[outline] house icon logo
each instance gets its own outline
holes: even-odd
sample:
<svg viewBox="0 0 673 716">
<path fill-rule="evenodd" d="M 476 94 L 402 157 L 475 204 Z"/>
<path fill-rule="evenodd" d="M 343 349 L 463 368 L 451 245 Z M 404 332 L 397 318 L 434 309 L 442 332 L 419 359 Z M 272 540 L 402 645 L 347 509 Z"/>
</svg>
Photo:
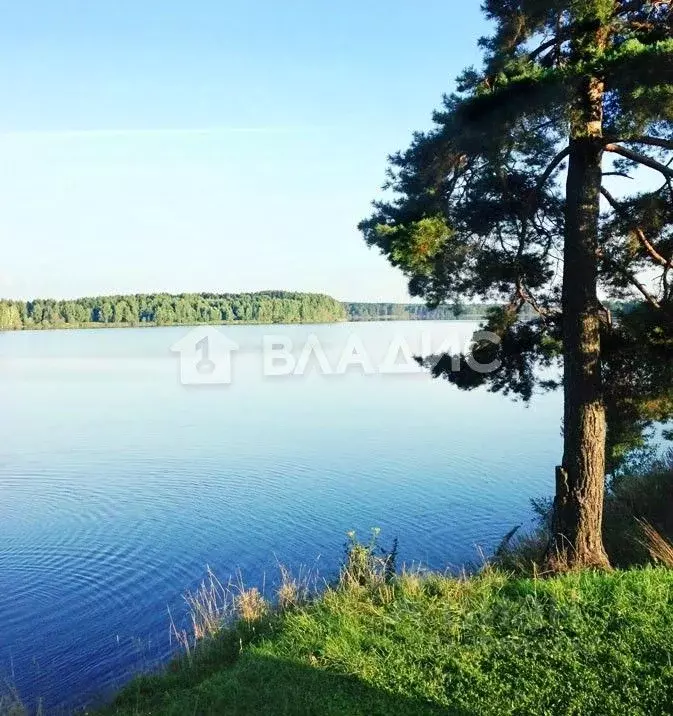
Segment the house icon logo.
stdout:
<svg viewBox="0 0 673 716">
<path fill-rule="evenodd" d="M 177 342 L 171 346 L 171 351 L 179 354 L 181 384 L 186 385 L 229 385 L 232 381 L 232 354 L 239 349 L 239 345 L 225 336 L 222 332 L 211 326 L 204 326 L 193 329 Z"/>
</svg>

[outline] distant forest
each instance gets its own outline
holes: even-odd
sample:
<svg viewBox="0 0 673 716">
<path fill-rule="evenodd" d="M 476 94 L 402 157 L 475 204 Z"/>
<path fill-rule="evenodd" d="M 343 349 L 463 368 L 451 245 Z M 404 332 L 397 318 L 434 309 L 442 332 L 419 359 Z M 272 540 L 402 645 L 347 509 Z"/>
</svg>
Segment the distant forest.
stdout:
<svg viewBox="0 0 673 716">
<path fill-rule="evenodd" d="M 430 309 L 421 304 L 367 303 L 342 303 L 326 295 L 277 291 L 265 291 L 256 293 L 232 294 L 141 294 L 92 297 L 69 300 L 38 299 L 30 301 L 0 300 L 0 329 L 20 329 L 152 325 L 178 325 L 230 323 L 320 323 L 346 321 L 399 320 L 448 320 L 457 318 L 476 319 L 484 316 L 487 306 L 462 305 L 446 306 Z"/>
<path fill-rule="evenodd" d="M 326 295 L 272 291 L 255 293 L 237 294 L 144 294 L 105 296 L 67 300 L 0 301 L 0 328 L 8 329 L 69 327 L 115 325 L 170 325 L 228 323 L 232 322 L 265 323 L 333 322 L 348 320 L 343 304 Z"/>
<path fill-rule="evenodd" d="M 430 308 L 423 304 L 368 303 L 355 303 L 344 303 L 350 321 L 400 320 L 454 320 L 458 319 L 471 320 L 477 320 L 485 317 L 489 309 L 495 307 L 490 305 L 461 304 L 441 305 L 436 308 Z"/>
</svg>

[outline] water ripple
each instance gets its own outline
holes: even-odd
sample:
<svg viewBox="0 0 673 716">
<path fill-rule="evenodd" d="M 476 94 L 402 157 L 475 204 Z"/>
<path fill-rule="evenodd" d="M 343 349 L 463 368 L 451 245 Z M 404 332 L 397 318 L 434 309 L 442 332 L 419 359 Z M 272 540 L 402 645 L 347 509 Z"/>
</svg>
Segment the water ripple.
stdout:
<svg viewBox="0 0 673 716">
<path fill-rule="evenodd" d="M 3 362 L 13 369 L 0 377 L 0 397 L 13 408 L 11 421 L 4 420 L 0 452 L 0 678 L 11 676 L 28 703 L 41 696 L 47 708 L 78 706 L 123 683 L 134 670 L 155 664 L 169 654 L 167 607 L 181 624 L 184 617 L 183 590 L 197 586 L 208 563 L 225 579 L 239 568 L 251 583 L 272 579 L 278 561 L 296 565 L 318 563 L 328 573 L 337 567 L 347 529 L 365 536 L 372 527 L 381 527 L 384 545 L 399 537 L 401 559 L 443 568 L 478 558 L 477 545 L 491 547 L 513 525 L 531 518 L 528 499 L 551 490 L 550 466 L 557 460 L 559 403 L 554 396 L 542 400 L 532 412 L 486 393 L 461 394 L 442 383 L 350 375 L 339 381 L 319 378 L 273 381 L 246 374 L 244 383 L 225 390 L 191 390 L 178 384 L 176 366 L 167 359 L 171 330 L 73 333 L 62 339 L 46 332 L 3 337 Z M 250 360 L 265 328 L 246 327 L 237 342 L 250 348 L 243 359 Z M 369 341 L 389 340 L 392 327 L 359 326 Z M 295 339 L 326 328 L 292 327 Z M 24 357 L 45 354 L 54 359 L 31 365 Z M 412 333 L 428 327 L 404 324 Z"/>
</svg>

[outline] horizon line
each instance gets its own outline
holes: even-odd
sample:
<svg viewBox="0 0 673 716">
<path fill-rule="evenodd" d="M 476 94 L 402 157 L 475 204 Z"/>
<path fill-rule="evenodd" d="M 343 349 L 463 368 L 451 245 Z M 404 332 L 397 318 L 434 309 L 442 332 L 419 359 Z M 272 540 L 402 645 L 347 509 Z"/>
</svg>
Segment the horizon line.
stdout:
<svg viewBox="0 0 673 716">
<path fill-rule="evenodd" d="M 406 300 L 398 300 L 374 299 L 370 300 L 354 299 L 340 299 L 325 291 L 318 291 L 283 289 L 261 289 L 259 290 L 219 291 L 163 291 L 159 290 L 151 291 L 113 293 L 85 294 L 59 297 L 35 294 L 31 298 L 21 297 L 12 297 L 0 294 L 0 301 L 26 303 L 46 301 L 59 302 L 75 302 L 81 300 L 109 298 L 129 298 L 139 296 L 168 296 L 172 297 L 187 296 L 197 296 L 210 295 L 219 297 L 230 296 L 249 296 L 276 293 L 295 294 L 319 296 L 324 296 L 340 303 L 387 304 L 405 305 L 418 303 L 425 306 L 425 302 L 419 299 L 410 298 Z"/>
</svg>

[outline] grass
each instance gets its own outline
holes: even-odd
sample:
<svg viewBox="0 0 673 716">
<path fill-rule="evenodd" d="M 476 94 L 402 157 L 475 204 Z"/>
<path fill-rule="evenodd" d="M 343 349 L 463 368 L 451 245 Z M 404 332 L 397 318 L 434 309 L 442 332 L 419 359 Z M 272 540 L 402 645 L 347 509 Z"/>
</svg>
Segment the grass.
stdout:
<svg viewBox="0 0 673 716">
<path fill-rule="evenodd" d="M 325 714 L 332 715 L 447 714 L 466 716 L 623 714 L 648 716 L 673 713 L 673 571 L 649 567 L 622 572 L 570 574 L 548 579 L 516 578 L 488 568 L 478 576 L 460 579 L 431 574 L 404 574 L 395 578 L 381 572 L 368 580 L 347 578 L 302 605 L 293 597 L 285 610 L 261 608 L 258 593 L 239 605 L 251 618 L 239 618 L 168 666 L 164 674 L 138 677 L 100 715 L 175 714 Z"/>
</svg>

